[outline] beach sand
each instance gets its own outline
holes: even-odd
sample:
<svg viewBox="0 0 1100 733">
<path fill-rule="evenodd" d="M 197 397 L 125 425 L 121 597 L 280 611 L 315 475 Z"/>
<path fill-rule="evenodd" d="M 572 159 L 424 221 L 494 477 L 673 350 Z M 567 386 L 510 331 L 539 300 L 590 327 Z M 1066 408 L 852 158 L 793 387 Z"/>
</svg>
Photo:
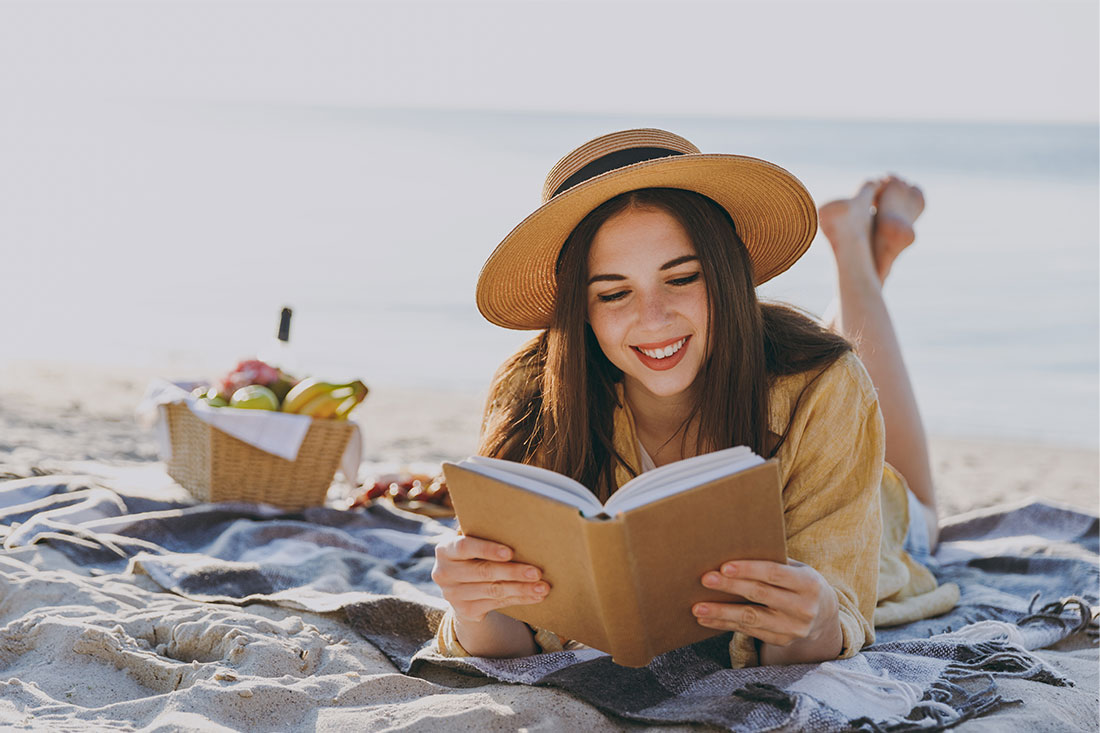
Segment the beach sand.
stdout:
<svg viewBox="0 0 1100 733">
<path fill-rule="evenodd" d="M 0 555 L 0 725 L 46 730 L 80 729 L 108 719 L 133 725 L 179 729 L 373 729 L 436 730 L 444 722 L 448 730 L 632 730 L 643 727 L 606 717 L 589 705 L 556 690 L 495 683 L 434 669 L 427 680 L 400 675 L 386 657 L 333 616 L 262 605 L 202 604 L 167 594 L 143 575 L 86 576 L 50 547 L 35 545 Z M 165 369 L 122 369 L 52 364 L 10 364 L 0 367 L 0 478 L 78 469 L 82 460 L 137 466 L 158 460 L 152 435 L 137 425 L 133 413 L 150 377 L 174 375 Z M 1035 497 L 1096 513 L 1100 505 L 1097 450 L 982 439 L 932 436 L 933 465 L 944 516 Z M 484 395 L 475 393 L 376 386 L 356 416 L 364 431 L 364 471 L 428 467 L 473 451 Z M 1051 690 L 1064 703 L 1036 710 L 1025 726 L 1031 730 L 1083 730 L 1095 725 L 1097 652 L 1094 646 L 1079 641 L 1077 649 L 1045 658 L 1079 681 L 1078 692 L 1093 702 L 1085 706 L 1066 689 Z M 962 730 L 998 730 L 995 717 L 963 724 Z M 1022 683 L 1005 679 L 998 683 L 1009 698 Z M 145 487 L 166 497 L 181 490 L 167 485 Z M 147 647 L 157 654 L 134 654 L 131 649 Z"/>
</svg>

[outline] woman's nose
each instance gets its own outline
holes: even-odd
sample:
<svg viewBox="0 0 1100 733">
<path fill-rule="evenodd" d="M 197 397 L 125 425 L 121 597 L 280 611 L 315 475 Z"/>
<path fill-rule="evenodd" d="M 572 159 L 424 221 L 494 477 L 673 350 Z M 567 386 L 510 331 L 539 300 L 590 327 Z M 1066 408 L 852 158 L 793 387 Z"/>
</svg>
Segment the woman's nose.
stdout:
<svg viewBox="0 0 1100 733">
<path fill-rule="evenodd" d="M 640 300 L 640 319 L 646 326 L 659 326 L 668 322 L 670 310 L 667 295 L 659 290 L 652 292 L 642 292 Z"/>
</svg>

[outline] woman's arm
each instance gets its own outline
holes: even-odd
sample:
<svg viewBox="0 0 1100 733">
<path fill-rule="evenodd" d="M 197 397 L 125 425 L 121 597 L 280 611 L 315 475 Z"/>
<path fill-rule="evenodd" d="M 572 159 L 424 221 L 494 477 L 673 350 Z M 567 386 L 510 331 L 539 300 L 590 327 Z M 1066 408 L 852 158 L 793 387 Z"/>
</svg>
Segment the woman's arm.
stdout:
<svg viewBox="0 0 1100 733">
<path fill-rule="evenodd" d="M 494 611 L 500 607 L 541 602 L 550 590 L 537 567 L 511 561 L 513 550 L 501 544 L 473 537 L 460 536 L 448 542 L 438 545 L 432 577 L 451 606 L 451 619 L 445 619 L 444 624 L 453 623 L 453 630 L 458 643 L 469 655 L 488 657 L 514 657 L 531 655 L 538 651 L 531 630 L 526 624 Z"/>
<path fill-rule="evenodd" d="M 874 639 L 873 616 L 876 603 L 882 522 L 880 507 L 881 481 L 885 442 L 882 421 L 873 386 L 858 358 L 851 354 L 841 358 L 807 387 L 799 400 L 800 383 L 790 385 L 790 402 L 799 404 L 779 453 L 788 557 L 806 566 L 785 582 L 796 583 L 796 575 L 811 579 L 795 591 L 799 599 L 783 601 L 782 594 L 765 590 L 765 606 L 796 620 L 814 616 L 809 627 L 795 623 L 780 630 L 786 635 L 794 630 L 793 639 L 768 638 L 762 628 L 735 634 L 731 644 L 731 664 L 746 667 L 761 662 L 784 663 L 852 656 Z M 714 606 L 732 605 L 731 613 L 767 615 L 757 607 L 742 604 L 706 604 Z M 837 631 L 841 640 L 835 654 L 808 660 L 802 652 L 816 656 L 832 650 Z M 799 569 L 799 565 L 763 564 L 779 568 Z M 773 626 L 779 621 L 773 617 L 765 619 Z"/>
<path fill-rule="evenodd" d="M 531 629 L 524 623 L 494 611 L 489 613 L 479 622 L 464 622 L 455 618 L 455 631 L 460 644 L 473 656 L 503 658 L 508 658 L 534 655 L 538 652 Z"/>
</svg>

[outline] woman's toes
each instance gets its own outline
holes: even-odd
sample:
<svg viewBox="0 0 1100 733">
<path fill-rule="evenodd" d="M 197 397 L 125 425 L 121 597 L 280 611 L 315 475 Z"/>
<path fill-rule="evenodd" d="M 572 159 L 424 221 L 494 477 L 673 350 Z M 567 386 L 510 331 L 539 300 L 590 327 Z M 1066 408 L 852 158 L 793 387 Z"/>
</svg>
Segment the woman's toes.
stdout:
<svg viewBox="0 0 1100 733">
<path fill-rule="evenodd" d="M 881 182 L 877 180 L 869 180 L 863 184 L 853 200 L 856 203 L 860 206 L 866 206 L 869 210 L 874 204 L 878 193 L 881 188 Z"/>
<path fill-rule="evenodd" d="M 819 222 L 821 230 L 831 245 L 839 267 L 847 273 L 860 273 L 872 278 L 877 277 L 871 249 L 872 204 L 878 185 L 874 180 L 864 183 L 854 197 L 828 202 L 819 209 Z"/>
<path fill-rule="evenodd" d="M 911 226 L 924 210 L 925 201 L 921 189 L 895 176 L 890 176 L 885 182 L 875 200 L 875 204 L 878 214 L 887 213 L 907 221 Z"/>
<path fill-rule="evenodd" d="M 924 209 L 924 197 L 920 189 L 895 176 L 890 176 L 886 180 L 876 199 L 876 213 L 874 221 L 872 237 L 872 251 L 875 262 L 875 267 L 880 279 L 884 281 L 898 255 L 916 239 L 913 225 Z"/>
</svg>

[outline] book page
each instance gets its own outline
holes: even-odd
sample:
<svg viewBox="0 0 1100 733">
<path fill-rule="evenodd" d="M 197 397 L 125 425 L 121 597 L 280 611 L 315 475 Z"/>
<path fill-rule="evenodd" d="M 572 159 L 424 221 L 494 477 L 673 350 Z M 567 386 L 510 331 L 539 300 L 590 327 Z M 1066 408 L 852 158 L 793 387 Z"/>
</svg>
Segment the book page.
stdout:
<svg viewBox="0 0 1100 733">
<path fill-rule="evenodd" d="M 613 516 L 692 488 L 764 463 L 764 459 L 745 446 L 738 446 L 667 464 L 642 474 L 628 482 L 608 500 L 604 508 L 606 513 Z"/>
<path fill-rule="evenodd" d="M 547 469 L 535 466 L 481 456 L 472 456 L 457 463 L 462 467 L 502 482 L 578 508 L 584 516 L 595 516 L 603 512 L 604 508 L 592 492 L 579 483 L 568 477 Z"/>
</svg>

